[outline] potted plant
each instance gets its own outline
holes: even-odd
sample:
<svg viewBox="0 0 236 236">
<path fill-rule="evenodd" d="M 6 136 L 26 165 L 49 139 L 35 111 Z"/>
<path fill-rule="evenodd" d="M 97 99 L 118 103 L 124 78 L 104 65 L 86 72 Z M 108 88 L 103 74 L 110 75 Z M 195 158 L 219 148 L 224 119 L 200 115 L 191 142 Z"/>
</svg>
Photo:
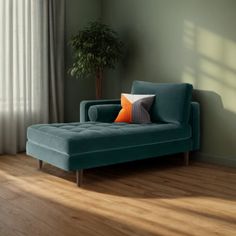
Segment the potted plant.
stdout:
<svg viewBox="0 0 236 236">
<path fill-rule="evenodd" d="M 95 75 L 96 79 L 96 99 L 100 99 L 102 94 L 102 85 L 103 73 L 104 69 L 110 68 L 114 69 L 116 64 L 122 56 L 122 49 L 123 45 L 118 36 L 116 32 L 106 25 L 99 22 L 91 22 L 87 27 L 80 31 L 79 31 L 77 35 L 72 38 L 71 43 L 72 47 L 74 51 L 74 62 L 72 66 L 69 70 L 69 73 L 73 76 L 77 78 L 82 78 L 87 77 L 91 75 Z"/>
</svg>

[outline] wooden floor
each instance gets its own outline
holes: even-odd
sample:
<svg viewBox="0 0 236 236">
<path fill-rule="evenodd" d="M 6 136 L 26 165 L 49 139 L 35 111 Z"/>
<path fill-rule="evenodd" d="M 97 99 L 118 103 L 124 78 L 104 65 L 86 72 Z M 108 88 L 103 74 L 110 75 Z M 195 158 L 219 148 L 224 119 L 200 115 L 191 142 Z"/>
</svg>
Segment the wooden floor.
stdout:
<svg viewBox="0 0 236 236">
<path fill-rule="evenodd" d="M 205 236 L 217 235 L 236 236 L 236 170 L 233 169 L 198 163 L 191 163 L 189 167 L 185 167 L 180 163 L 178 158 L 166 158 L 166 161 L 149 160 L 121 165 L 87 170 L 84 174 L 84 185 L 81 189 L 76 187 L 74 173 L 67 173 L 46 164 L 42 171 L 36 170 L 37 162 L 33 159 L 21 154 L 16 157 L 10 156 L 0 156 L 0 236 L 38 236 L 75 236 L 123 236 L 130 235 L 134 236 L 165 235 L 169 236 L 174 235 L 186 236 L 191 235 Z"/>
</svg>

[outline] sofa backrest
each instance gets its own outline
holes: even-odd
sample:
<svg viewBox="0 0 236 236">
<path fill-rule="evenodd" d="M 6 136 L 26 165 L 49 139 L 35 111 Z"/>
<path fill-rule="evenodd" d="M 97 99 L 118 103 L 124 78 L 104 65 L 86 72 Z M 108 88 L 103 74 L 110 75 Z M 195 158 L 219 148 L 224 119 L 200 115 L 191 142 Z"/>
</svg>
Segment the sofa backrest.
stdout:
<svg viewBox="0 0 236 236">
<path fill-rule="evenodd" d="M 191 84 L 183 83 L 155 83 L 140 81 L 134 81 L 132 87 L 131 94 L 155 94 L 156 96 L 154 101 L 150 112 L 152 121 L 155 122 L 178 123 L 179 124 L 187 123 L 189 121 L 190 111 L 190 105 L 192 97 L 192 92 L 193 88 Z"/>
</svg>

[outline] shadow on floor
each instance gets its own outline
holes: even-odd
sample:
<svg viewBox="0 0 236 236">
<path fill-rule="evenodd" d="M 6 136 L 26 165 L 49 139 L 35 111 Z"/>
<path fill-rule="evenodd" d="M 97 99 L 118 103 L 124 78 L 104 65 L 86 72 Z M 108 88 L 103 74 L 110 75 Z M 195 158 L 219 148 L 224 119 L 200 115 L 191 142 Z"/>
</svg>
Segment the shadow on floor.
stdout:
<svg viewBox="0 0 236 236">
<path fill-rule="evenodd" d="M 183 165 L 183 159 L 182 155 L 176 155 L 133 162 L 85 170 L 84 175 L 84 182 L 82 188 L 90 191 L 119 196 L 137 198 L 143 198 L 147 199 L 152 198 L 171 198 L 192 197 L 201 196 L 234 200 L 236 199 L 236 190 L 235 186 L 236 182 L 236 171 L 222 167 L 213 166 L 213 165 L 200 164 L 194 161 L 187 167 Z M 75 182 L 75 176 L 73 172 L 69 174 L 52 167 L 50 165 L 46 165 L 43 171 L 48 174 L 57 175 L 70 181 Z"/>
<path fill-rule="evenodd" d="M 41 172 L 35 168 L 37 162 L 33 159 L 23 157 L 8 159 L 4 161 L 0 159 L 0 180 L 1 184 L 0 199 L 0 235 L 34 235 L 34 231 L 39 235 L 56 235 L 61 236 L 90 235 L 138 235 L 142 236 L 167 235 L 177 235 L 186 236 L 191 235 L 189 228 L 193 219 L 197 219 L 191 227 L 191 231 L 198 230 L 199 234 L 203 232 L 207 235 L 214 235 L 215 226 L 227 224 L 228 229 L 236 224 L 236 220 L 231 207 L 235 200 L 235 171 L 219 167 L 193 163 L 188 167 L 183 167 L 181 156 L 168 157 L 99 168 L 89 170 L 85 172 L 85 180 L 83 188 L 77 188 L 74 182 L 74 173 L 65 172 L 46 164 Z M 210 226 L 206 228 L 200 226 L 207 221 Z M 219 227 L 222 233 L 225 227 Z"/>
<path fill-rule="evenodd" d="M 203 196 L 208 197 L 230 200 L 236 200 L 236 171 L 233 169 L 203 164 L 192 161 L 188 167 L 183 166 L 183 155 L 175 155 L 138 161 L 116 165 L 85 170 L 84 175 L 84 181 L 82 189 L 93 192 L 125 197 L 149 199 L 155 198 L 166 199 Z M 73 182 L 75 188 L 77 188 L 75 181 L 75 173 L 63 171 L 48 164 L 44 165 L 42 171 L 37 170 L 37 161 L 31 158 L 27 158 L 23 155 L 22 157 L 7 159 L 7 168 L 0 158 L 0 164 L 10 177 L 13 176 L 19 178 L 33 178 L 37 181 L 43 175 L 52 177 L 51 185 L 57 184 L 58 179 L 66 185 L 66 181 Z M 56 181 L 52 180 L 56 177 Z"/>
</svg>

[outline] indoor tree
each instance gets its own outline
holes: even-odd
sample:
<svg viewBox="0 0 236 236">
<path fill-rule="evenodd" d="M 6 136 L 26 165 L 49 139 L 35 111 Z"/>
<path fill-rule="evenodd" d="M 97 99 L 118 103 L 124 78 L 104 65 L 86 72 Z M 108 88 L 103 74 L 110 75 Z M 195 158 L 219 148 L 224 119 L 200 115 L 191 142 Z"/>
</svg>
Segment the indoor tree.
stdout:
<svg viewBox="0 0 236 236">
<path fill-rule="evenodd" d="M 116 64 L 122 56 L 122 49 L 123 45 L 118 36 L 117 33 L 108 26 L 99 22 L 91 22 L 88 26 L 78 32 L 78 34 L 72 38 L 71 43 L 72 47 L 74 51 L 74 61 L 72 66 L 69 71 L 71 75 L 77 78 L 83 78 L 92 75 L 96 76 L 96 98 L 99 99 L 101 98 L 102 90 L 102 83 L 103 73 L 104 69 L 110 68 L 114 69 Z"/>
</svg>

